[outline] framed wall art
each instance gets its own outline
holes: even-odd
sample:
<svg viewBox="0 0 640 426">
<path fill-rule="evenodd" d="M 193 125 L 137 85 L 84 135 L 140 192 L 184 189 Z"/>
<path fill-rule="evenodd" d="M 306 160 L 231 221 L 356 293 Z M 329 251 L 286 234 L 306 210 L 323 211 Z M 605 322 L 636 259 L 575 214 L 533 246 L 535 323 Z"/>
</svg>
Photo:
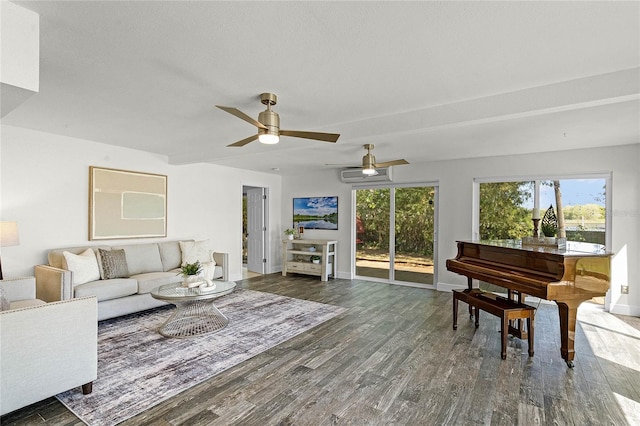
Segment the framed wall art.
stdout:
<svg viewBox="0 0 640 426">
<path fill-rule="evenodd" d="M 315 197 L 293 198 L 293 226 L 295 230 L 302 226 L 305 229 L 313 229 L 334 230 L 338 230 L 338 196 L 330 197 Z"/>
<path fill-rule="evenodd" d="M 167 233 L 167 176 L 162 175 L 90 166 L 89 220 L 89 240 L 99 240 L 129 238 L 166 237 Z"/>
</svg>

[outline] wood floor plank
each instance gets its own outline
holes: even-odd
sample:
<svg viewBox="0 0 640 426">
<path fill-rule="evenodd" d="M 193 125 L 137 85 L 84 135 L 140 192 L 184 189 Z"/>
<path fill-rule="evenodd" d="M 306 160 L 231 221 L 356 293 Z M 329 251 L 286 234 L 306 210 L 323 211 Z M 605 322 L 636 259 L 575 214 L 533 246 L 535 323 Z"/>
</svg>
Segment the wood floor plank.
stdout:
<svg viewBox="0 0 640 426">
<path fill-rule="evenodd" d="M 457 331 L 452 330 L 452 301 L 450 293 L 357 280 L 332 279 L 322 283 L 315 277 L 272 274 L 238 282 L 239 287 L 345 307 L 347 311 L 315 328 L 264 352 L 126 421 L 121 425 L 279 425 L 426 425 L 445 424 L 468 425 L 500 425 L 593 424 L 630 425 L 639 423 L 640 381 L 640 319 L 611 315 L 594 305 L 579 309 L 576 336 L 576 367 L 569 370 L 560 356 L 558 313 L 555 303 L 541 301 L 536 314 L 535 357 L 529 358 L 527 342 L 509 338 L 506 361 L 500 359 L 499 319 L 485 313 L 481 313 L 480 326 L 477 330 L 464 308 L 460 310 Z M 3 416 L 0 420 L 1 425 L 82 425 L 80 421 L 53 397 Z"/>
</svg>

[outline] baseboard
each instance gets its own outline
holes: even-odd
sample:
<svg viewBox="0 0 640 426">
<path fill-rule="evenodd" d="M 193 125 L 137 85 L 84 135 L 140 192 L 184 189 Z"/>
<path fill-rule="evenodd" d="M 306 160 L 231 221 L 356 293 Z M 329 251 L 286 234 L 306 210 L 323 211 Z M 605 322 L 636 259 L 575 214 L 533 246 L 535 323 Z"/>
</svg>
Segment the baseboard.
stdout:
<svg viewBox="0 0 640 426">
<path fill-rule="evenodd" d="M 446 292 L 450 292 L 454 289 L 466 289 L 468 285 L 451 284 L 438 282 L 436 288 L 436 290 Z"/>
<path fill-rule="evenodd" d="M 352 279 L 351 275 L 349 272 L 337 271 L 336 274 L 336 278 L 341 279 L 348 279 L 346 280 Z"/>
<path fill-rule="evenodd" d="M 610 307 L 609 312 L 613 314 L 629 316 L 640 317 L 640 307 L 627 305 L 617 304 L 612 304 Z"/>
</svg>

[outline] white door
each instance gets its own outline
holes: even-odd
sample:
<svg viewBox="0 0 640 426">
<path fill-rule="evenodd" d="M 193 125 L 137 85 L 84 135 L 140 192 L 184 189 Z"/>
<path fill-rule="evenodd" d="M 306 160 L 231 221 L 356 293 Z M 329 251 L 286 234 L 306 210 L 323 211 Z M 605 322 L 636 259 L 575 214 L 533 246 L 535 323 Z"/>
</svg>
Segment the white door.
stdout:
<svg viewBox="0 0 640 426">
<path fill-rule="evenodd" d="M 265 260 L 265 222 L 264 218 L 265 188 L 247 188 L 247 227 L 248 231 L 247 242 L 247 270 L 254 272 L 264 274 Z"/>
</svg>

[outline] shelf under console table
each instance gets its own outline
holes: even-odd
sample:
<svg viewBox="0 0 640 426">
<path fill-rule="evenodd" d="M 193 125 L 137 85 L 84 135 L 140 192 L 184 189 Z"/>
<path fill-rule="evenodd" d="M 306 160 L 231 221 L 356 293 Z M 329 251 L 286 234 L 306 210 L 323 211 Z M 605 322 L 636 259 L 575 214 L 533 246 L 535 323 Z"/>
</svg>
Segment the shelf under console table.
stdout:
<svg viewBox="0 0 640 426">
<path fill-rule="evenodd" d="M 293 273 L 312 275 L 321 277 L 321 281 L 327 281 L 330 276 L 335 278 L 336 274 L 336 267 L 337 241 L 333 240 L 305 239 L 295 239 L 293 240 L 285 239 L 282 241 L 283 247 L 282 257 L 283 261 L 282 270 L 282 275 L 286 276 L 288 272 Z M 319 263 L 313 263 L 311 259 L 313 255 L 320 257 Z"/>
</svg>

